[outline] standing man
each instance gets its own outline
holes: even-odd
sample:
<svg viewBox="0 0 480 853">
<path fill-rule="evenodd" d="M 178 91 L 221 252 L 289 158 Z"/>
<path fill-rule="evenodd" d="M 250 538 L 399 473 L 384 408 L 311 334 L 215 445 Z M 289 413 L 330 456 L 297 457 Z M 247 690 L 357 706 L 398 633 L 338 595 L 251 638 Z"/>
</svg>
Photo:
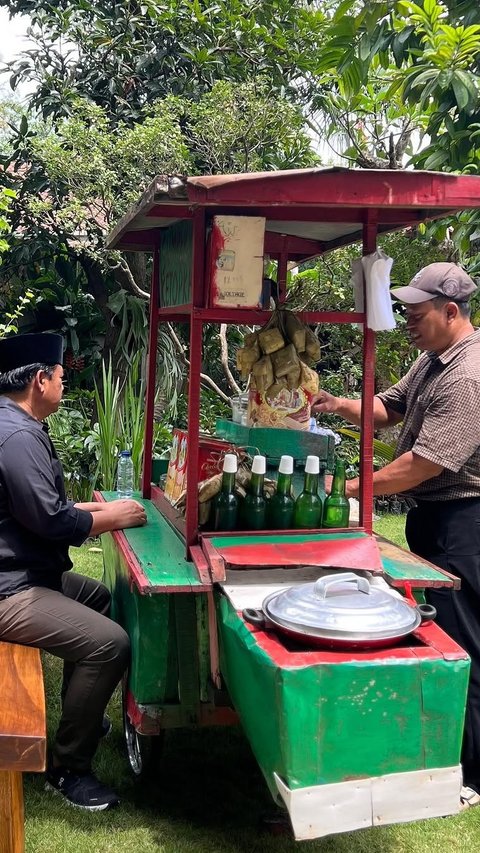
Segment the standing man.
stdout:
<svg viewBox="0 0 480 853">
<path fill-rule="evenodd" d="M 59 408 L 63 390 L 63 339 L 55 334 L 16 335 L 0 341 L 0 640 L 38 647 L 63 659 L 62 713 L 47 773 L 47 785 L 75 806 L 92 811 L 108 809 L 118 804 L 118 796 L 98 781 L 91 771 L 91 764 L 101 734 L 104 710 L 129 661 L 129 638 L 121 627 L 108 618 L 110 600 L 108 590 L 100 583 L 71 572 L 72 564 L 68 553 L 69 545 L 80 546 L 86 538 L 112 530 L 145 525 L 146 517 L 143 507 L 134 500 L 122 500 L 104 504 L 74 504 L 66 499 L 62 469 L 43 420 Z"/>
<path fill-rule="evenodd" d="M 373 490 L 375 495 L 403 493 L 415 499 L 417 505 L 407 514 L 406 535 L 409 546 L 413 552 L 461 578 L 461 591 L 429 590 L 426 597 L 437 609 L 437 623 L 471 656 L 471 672 L 467 704 L 462 757 L 464 785 L 460 794 L 464 808 L 480 803 L 480 330 L 475 330 L 470 321 L 470 299 L 477 286 L 464 270 L 452 263 L 433 263 L 423 268 L 407 286 L 393 289 L 392 294 L 406 305 L 407 329 L 414 346 L 423 352 L 400 382 L 374 397 L 374 426 L 379 429 L 401 423 L 395 459 L 373 475 Z M 360 425 L 361 401 L 335 397 L 320 390 L 314 407 L 317 412 L 339 414 L 351 423 Z M 359 482 L 357 477 L 347 482 L 347 497 L 358 497 Z"/>
</svg>

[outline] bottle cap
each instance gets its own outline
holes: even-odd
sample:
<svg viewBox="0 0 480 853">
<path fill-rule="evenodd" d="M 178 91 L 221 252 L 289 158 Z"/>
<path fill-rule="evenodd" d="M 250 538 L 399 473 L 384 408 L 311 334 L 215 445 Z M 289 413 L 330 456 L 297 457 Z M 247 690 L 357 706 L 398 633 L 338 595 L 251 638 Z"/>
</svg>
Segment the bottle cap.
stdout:
<svg viewBox="0 0 480 853">
<path fill-rule="evenodd" d="M 223 462 L 223 472 L 229 474 L 237 472 L 237 458 L 235 454 L 225 454 Z"/>
<path fill-rule="evenodd" d="M 293 474 L 293 457 L 289 455 L 282 455 L 279 466 L 278 470 L 279 474 L 289 475 Z"/>
<path fill-rule="evenodd" d="M 127 450 L 122 450 L 119 455 L 123 457 L 129 457 L 131 456 L 131 452 Z"/>
<path fill-rule="evenodd" d="M 253 460 L 252 467 L 252 474 L 264 475 L 266 470 L 266 461 L 264 456 L 256 455 Z"/>
<path fill-rule="evenodd" d="M 314 455 L 310 455 L 306 457 L 305 470 L 305 474 L 319 474 L 319 457 Z"/>
</svg>

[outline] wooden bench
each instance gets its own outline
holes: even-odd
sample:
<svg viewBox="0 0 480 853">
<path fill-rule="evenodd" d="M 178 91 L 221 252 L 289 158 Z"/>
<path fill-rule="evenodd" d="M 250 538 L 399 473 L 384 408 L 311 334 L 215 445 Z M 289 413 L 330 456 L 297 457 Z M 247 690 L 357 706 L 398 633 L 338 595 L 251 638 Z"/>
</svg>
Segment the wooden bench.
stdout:
<svg viewBox="0 0 480 853">
<path fill-rule="evenodd" d="M 22 771 L 41 771 L 45 770 L 46 744 L 46 721 L 43 677 L 40 652 L 36 649 L 0 641 L 0 853 L 24 853 L 24 816 Z"/>
</svg>

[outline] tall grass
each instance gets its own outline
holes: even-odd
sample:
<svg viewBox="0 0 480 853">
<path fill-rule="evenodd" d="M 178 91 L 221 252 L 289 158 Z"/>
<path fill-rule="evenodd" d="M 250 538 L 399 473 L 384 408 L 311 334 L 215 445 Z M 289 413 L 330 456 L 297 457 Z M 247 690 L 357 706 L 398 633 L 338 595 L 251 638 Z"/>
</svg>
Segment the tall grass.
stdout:
<svg viewBox="0 0 480 853">
<path fill-rule="evenodd" d="M 94 425 L 90 440 L 95 449 L 98 463 L 98 475 L 101 487 L 106 490 L 114 489 L 116 474 L 117 462 L 119 451 L 119 426 L 120 404 L 121 398 L 119 377 L 114 382 L 112 366 L 110 361 L 107 369 L 103 361 L 102 366 L 102 385 L 100 390 L 96 382 L 94 399 L 98 420 Z"/>
<path fill-rule="evenodd" d="M 141 357 L 139 353 L 133 359 L 128 369 L 125 381 L 121 385 L 119 377 L 114 379 L 111 363 L 102 365 L 102 383 L 100 388 L 95 384 L 95 403 L 97 418 L 88 441 L 94 448 L 98 462 L 98 487 L 104 490 L 113 490 L 115 486 L 118 457 L 121 450 L 131 451 L 134 469 L 135 487 L 139 485 L 143 457 L 145 426 L 145 399 L 146 383 L 141 371 Z"/>
<path fill-rule="evenodd" d="M 145 425 L 145 400 L 146 384 L 140 369 L 140 357 L 138 354 L 133 360 L 127 375 L 122 397 L 122 403 L 119 414 L 120 437 L 124 445 L 123 449 L 127 449 L 131 451 L 134 469 L 135 483 L 139 483 L 141 471 L 144 445 Z"/>
</svg>

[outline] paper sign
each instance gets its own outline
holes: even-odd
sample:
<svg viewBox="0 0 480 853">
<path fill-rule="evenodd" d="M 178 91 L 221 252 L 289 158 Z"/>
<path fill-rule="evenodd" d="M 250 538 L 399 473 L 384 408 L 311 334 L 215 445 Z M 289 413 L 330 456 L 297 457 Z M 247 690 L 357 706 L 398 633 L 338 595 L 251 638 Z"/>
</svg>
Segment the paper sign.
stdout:
<svg viewBox="0 0 480 853">
<path fill-rule="evenodd" d="M 209 276 L 211 303 L 213 307 L 247 307 L 252 308 L 261 307 L 265 224 L 265 217 L 217 215 L 213 219 L 212 232 L 210 238 L 209 267 Z"/>
</svg>

